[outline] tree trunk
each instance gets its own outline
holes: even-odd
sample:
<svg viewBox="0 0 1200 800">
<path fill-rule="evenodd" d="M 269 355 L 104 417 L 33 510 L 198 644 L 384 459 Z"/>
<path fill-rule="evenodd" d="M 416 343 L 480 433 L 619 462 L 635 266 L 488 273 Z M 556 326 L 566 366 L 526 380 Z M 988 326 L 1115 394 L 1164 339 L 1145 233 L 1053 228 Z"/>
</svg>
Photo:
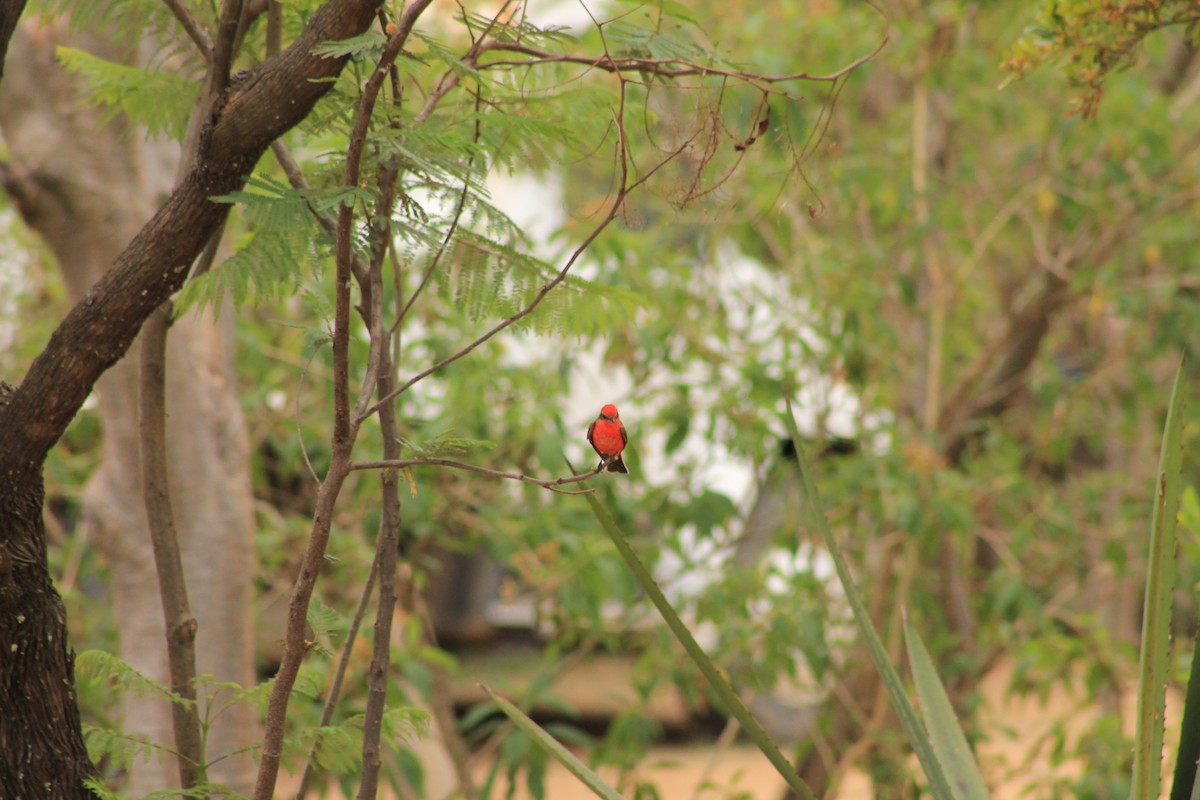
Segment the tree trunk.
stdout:
<svg viewBox="0 0 1200 800">
<path fill-rule="evenodd" d="M 27 800 L 72 800 L 93 797 L 82 785 L 81 780 L 95 773 L 83 744 L 73 676 L 74 657 L 66 639 L 65 611 L 60 597 L 52 585 L 46 564 L 45 537 L 42 514 L 44 487 L 40 463 L 22 463 L 0 462 L 0 547 L 0 708 L 4 719 L 0 727 L 0 797 Z"/>
<path fill-rule="evenodd" d="M 0 118 L 14 163 L 13 180 L 29 182 L 22 211 L 57 256 L 72 299 L 81 299 L 170 189 L 179 147 L 172 142 L 155 141 L 116 122 L 102 125 L 101 110 L 88 107 L 80 81 L 55 65 L 54 44 L 66 42 L 106 58 L 119 58 L 110 43 L 96 34 L 68 40 L 65 30 L 48 30 L 27 22 L 12 45 L 13 58 L 27 68 L 13 71 L 0 92 Z M 180 320 L 168 342 L 168 476 L 191 593 L 198 611 L 198 673 L 245 685 L 254 683 L 251 603 L 252 551 L 248 455 L 232 372 L 228 314 L 223 327 L 192 315 Z M 162 683 L 168 682 L 163 621 L 146 517 L 141 501 L 141 469 L 138 444 L 138 350 L 98 381 L 105 459 L 84 492 L 84 518 L 94 540 L 112 567 L 112 587 L 122 658 L 140 672 Z M 128 695 L 122 699 L 125 731 L 164 745 L 172 742 L 170 705 L 161 697 Z M 255 741 L 256 725 L 252 707 L 241 707 L 222 714 L 207 735 L 208 761 L 242 749 Z M 139 796 L 177 783 L 170 759 L 156 758 L 134 764 L 129 790 Z M 248 792 L 252 766 L 245 757 L 222 759 L 209 777 Z M 55 187 L 53 192 L 39 192 L 34 181 Z M 112 204 L 114 192 L 123 202 Z"/>
</svg>

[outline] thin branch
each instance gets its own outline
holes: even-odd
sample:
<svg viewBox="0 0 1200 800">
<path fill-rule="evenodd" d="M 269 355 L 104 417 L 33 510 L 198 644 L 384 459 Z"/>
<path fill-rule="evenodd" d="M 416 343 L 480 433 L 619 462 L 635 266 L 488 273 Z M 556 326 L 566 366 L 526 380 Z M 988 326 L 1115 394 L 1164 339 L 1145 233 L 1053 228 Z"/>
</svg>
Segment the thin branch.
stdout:
<svg viewBox="0 0 1200 800">
<path fill-rule="evenodd" d="M 266 54 L 268 58 L 275 55 L 281 50 L 282 34 L 282 3 L 278 0 L 267 0 Z"/>
<path fill-rule="evenodd" d="M 519 60 L 497 60 L 479 64 L 480 70 L 501 66 L 525 67 L 545 63 L 561 63 L 578 64 L 613 73 L 631 72 L 646 73 L 665 78 L 722 76 L 737 79 L 756 86 L 802 81 L 821 82 L 834 82 L 875 57 L 887 44 L 889 40 L 886 34 L 873 50 L 831 73 L 820 74 L 804 72 L 775 75 L 762 75 L 747 71 L 722 68 L 700 64 L 683 59 L 669 58 L 657 59 L 632 56 L 614 56 L 607 54 L 597 57 L 555 53 L 515 42 L 492 40 L 481 47 L 481 52 L 508 52 L 526 55 L 531 58 Z"/>
<path fill-rule="evenodd" d="M 398 480 L 395 471 L 388 470 L 381 474 L 381 521 L 375 557 L 376 568 L 379 574 L 379 597 L 374 633 L 373 653 L 369 671 L 368 698 L 363 722 L 362 771 L 358 800 L 375 800 L 380 762 L 380 736 L 385 709 L 390 664 L 391 630 L 396 604 L 396 573 L 401 523 Z M 383 291 L 382 268 L 391 226 L 385 222 L 375 230 L 376 237 L 383 237 L 372 260 L 370 275 L 371 301 L 369 307 L 372 350 L 378 350 L 380 355 L 375 365 L 378 376 L 377 384 L 381 396 L 394 388 L 395 374 L 387 345 L 390 336 L 383 321 Z M 399 435 L 394 402 L 381 407 L 379 416 L 384 456 L 389 459 L 400 456 Z M 395 181 L 396 170 L 394 166 L 386 169 L 389 186 L 380 202 L 380 211 L 390 216 L 393 195 L 389 188 Z"/>
<path fill-rule="evenodd" d="M 293 189 L 304 190 L 312 189 L 304 174 L 301 167 L 292 154 L 287 146 L 280 138 L 271 143 L 271 149 Z M 331 239 L 336 239 L 336 220 L 320 211 L 311 200 L 306 200 L 306 206 L 314 218 Z M 360 286 L 367 282 L 367 268 L 357 251 L 351 254 L 351 270 Z"/>
<path fill-rule="evenodd" d="M 242 0 L 224 0 L 218 25 L 217 37 L 213 48 L 209 74 L 208 92 L 211 99 L 228 87 L 233 61 L 236 55 L 235 49 L 242 8 Z"/>
<path fill-rule="evenodd" d="M 213 55 L 213 44 L 207 33 L 190 11 L 180 0 L 163 0 L 196 47 L 204 63 L 211 63 Z"/>
<path fill-rule="evenodd" d="M 339 655 L 339 659 L 330 688 L 323 707 L 319 726 L 323 728 L 329 725 L 332 720 L 333 714 L 341 695 L 341 690 L 357 638 L 378 574 L 378 560 L 376 559 L 362 588 L 358 602 Z M 317 739 L 314 743 L 304 769 L 296 794 L 296 800 L 303 800 L 308 793 L 315 773 L 316 757 L 320 750 L 322 740 Z"/>
<path fill-rule="evenodd" d="M 390 470 L 407 469 L 420 466 L 437 466 L 463 470 L 498 478 L 533 484 L 549 490 L 564 494 L 590 494 L 594 489 L 575 491 L 562 490 L 557 488 L 564 485 L 580 483 L 601 473 L 613 459 L 606 458 L 592 470 L 569 477 L 549 480 L 541 479 L 519 473 L 506 472 L 448 459 L 436 458 L 416 458 L 414 459 L 387 459 L 375 461 L 354 462 L 350 466 L 351 471 L 377 469 Z"/>
<path fill-rule="evenodd" d="M 150 316 L 143 330 L 140 384 L 141 402 L 140 430 L 143 492 L 165 623 L 171 691 L 178 696 L 171 701 L 176 755 L 181 785 L 184 790 L 192 789 L 204 780 L 201 725 L 197 706 L 195 644 L 197 622 L 189 607 L 185 577 L 168 489 L 165 422 L 165 353 L 167 334 L 171 324 L 171 305 L 168 300 Z"/>
<path fill-rule="evenodd" d="M 253 800 L 272 800 L 281 760 L 290 694 L 298 675 L 300 664 L 308 650 L 306 639 L 307 613 L 324 558 L 331 530 L 333 512 L 343 484 L 349 473 L 350 459 L 356 427 L 350 426 L 348 396 L 349 299 L 351 263 L 350 236 L 352 209 L 343 205 L 339 212 L 337 234 L 337 263 L 334 350 L 335 417 L 329 468 L 319 490 L 312 529 L 290 601 L 283 655 L 268 702 L 264 741 Z M 394 36 L 364 90 L 347 155 L 346 176 L 348 185 L 356 186 L 368 120 L 388 65 L 397 55 L 432 0 L 414 0 L 405 10 Z"/>
<path fill-rule="evenodd" d="M 398 170 L 397 162 L 393 160 L 381 167 L 379 180 L 379 197 L 370 224 L 373 249 L 371 261 L 368 266 L 366 283 L 359 282 L 363 297 L 362 308 L 370 333 L 368 359 L 358 400 L 353 413 L 354 418 L 358 419 L 373 395 L 386 361 L 386 352 L 389 335 L 383 320 L 382 297 L 383 293 L 382 274 L 382 265 L 388 249 L 387 244 L 391 236 L 391 215 L 393 211 Z"/>
</svg>

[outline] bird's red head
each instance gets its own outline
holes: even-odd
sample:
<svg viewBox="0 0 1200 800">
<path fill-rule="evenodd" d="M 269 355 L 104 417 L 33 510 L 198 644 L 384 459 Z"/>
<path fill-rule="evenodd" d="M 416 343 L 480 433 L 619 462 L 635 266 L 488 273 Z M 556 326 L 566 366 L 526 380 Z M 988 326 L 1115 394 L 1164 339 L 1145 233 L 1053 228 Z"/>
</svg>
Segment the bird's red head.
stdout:
<svg viewBox="0 0 1200 800">
<path fill-rule="evenodd" d="M 601 416 L 613 420 L 617 419 L 618 415 L 618 411 L 615 405 L 611 404 L 605 404 L 600 411 Z"/>
</svg>

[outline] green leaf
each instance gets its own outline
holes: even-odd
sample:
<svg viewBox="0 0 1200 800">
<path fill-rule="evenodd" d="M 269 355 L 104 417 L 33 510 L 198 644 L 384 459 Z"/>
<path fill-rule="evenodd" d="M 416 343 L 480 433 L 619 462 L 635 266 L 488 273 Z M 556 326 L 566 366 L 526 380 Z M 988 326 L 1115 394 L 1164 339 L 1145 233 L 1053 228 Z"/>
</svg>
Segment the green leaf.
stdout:
<svg viewBox="0 0 1200 800">
<path fill-rule="evenodd" d="M 316 55 L 334 58 L 348 56 L 356 60 L 377 60 L 382 54 L 386 45 L 387 39 L 384 33 L 373 28 L 361 34 L 342 40 L 324 42 L 312 48 L 312 52 Z"/>
<path fill-rule="evenodd" d="M 787 399 L 786 426 L 795 445 L 796 457 L 799 463 L 802 486 L 810 514 L 826 545 L 854 617 L 902 725 L 926 774 L 931 792 L 939 800 L 956 800 L 931 743 L 905 691 L 904 686 L 874 626 L 826 519 L 822 502 L 801 446 L 802 438 L 794 418 L 791 401 Z"/>
<path fill-rule="evenodd" d="M 1164 727 L 1165 689 L 1169 676 L 1169 652 L 1171 603 L 1175 580 L 1175 557 L 1177 542 L 1177 518 L 1181 496 L 1182 434 L 1186 388 L 1182 375 L 1185 361 L 1181 360 L 1175 379 L 1168 408 L 1153 501 L 1141 646 L 1133 773 L 1130 794 L 1131 800 L 1155 800 L 1159 792 Z"/>
<path fill-rule="evenodd" d="M 1175 770 L 1170 800 L 1194 800 L 1197 789 L 1197 764 L 1200 759 L 1200 636 L 1196 636 L 1184 708 L 1182 716 L 1180 740 L 1175 763 Z"/>
<path fill-rule="evenodd" d="M 253 232 L 241 242 L 236 252 L 217 267 L 189 283 L 180 294 L 176 307 L 177 314 L 182 314 L 194 305 L 213 305 L 218 312 L 227 293 L 237 307 L 243 304 L 254 294 L 262 300 L 283 299 L 296 293 L 304 277 L 316 262 L 316 243 L 323 234 L 313 216 L 310 205 L 319 210 L 334 205 L 341 195 L 319 197 L 310 192 L 298 191 L 267 176 L 256 174 L 246 183 L 248 189 L 210 198 L 216 202 L 244 204 Z"/>
<path fill-rule="evenodd" d="M 910 666 L 917 693 L 933 748 L 957 797 L 963 800 L 988 800 L 989 793 L 974 757 L 928 651 L 916 630 L 904 615 L 903 625 Z"/>
<path fill-rule="evenodd" d="M 740 723 L 747 734 L 794 791 L 802 797 L 815 800 L 814 795 L 779 748 L 745 706 L 725 675 L 712 661 L 698 644 L 687 627 L 670 604 L 650 573 L 634 551 L 606 508 L 592 493 L 584 494 L 593 512 L 642 587 L 690 658 L 704 676 L 727 710 Z"/>
<path fill-rule="evenodd" d="M 66 71 L 83 76 L 88 84 L 92 104 L 108 108 L 105 123 L 121 112 L 135 123 L 145 126 L 151 135 L 166 134 L 179 141 L 185 134 L 189 117 L 196 101 L 199 83 L 193 78 L 164 71 L 149 70 L 108 61 L 74 48 L 58 47 L 55 54 Z"/>
<path fill-rule="evenodd" d="M 580 761 L 549 734 L 509 701 L 494 692 L 488 686 L 480 685 L 503 713 L 507 715 L 520 730 L 540 745 L 598 796 L 607 800 L 625 800 L 620 794 L 606 783 L 594 772 Z"/>
</svg>

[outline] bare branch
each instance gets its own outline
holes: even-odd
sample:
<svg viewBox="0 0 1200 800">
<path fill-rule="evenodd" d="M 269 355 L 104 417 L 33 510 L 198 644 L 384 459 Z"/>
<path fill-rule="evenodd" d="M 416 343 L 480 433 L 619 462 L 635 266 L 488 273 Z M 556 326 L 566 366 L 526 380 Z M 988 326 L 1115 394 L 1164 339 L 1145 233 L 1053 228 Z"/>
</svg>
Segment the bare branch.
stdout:
<svg viewBox="0 0 1200 800">
<path fill-rule="evenodd" d="M 391 630 L 396 604 L 396 574 L 401 523 L 398 480 L 394 471 L 385 471 L 381 476 L 381 519 L 374 564 L 379 576 L 379 597 L 374 633 L 373 653 L 369 673 L 368 699 L 363 721 L 362 774 L 358 796 L 359 800 L 375 800 L 380 762 L 380 737 L 386 702 L 391 643 Z M 378 350 L 380 354 L 375 366 L 380 394 L 385 394 L 394 388 L 395 374 L 387 345 L 389 337 L 383 318 L 383 293 L 382 266 L 391 227 L 385 223 L 375 230 L 378 248 L 370 267 L 371 301 L 369 307 L 372 350 Z M 385 458 L 395 458 L 401 455 L 396 410 L 392 402 L 381 408 L 379 418 Z M 391 186 L 396 176 L 396 168 L 388 167 L 384 178 L 389 181 L 379 207 L 390 215 L 392 199 Z"/>
<path fill-rule="evenodd" d="M 195 788 L 202 776 L 202 737 L 195 684 L 196 670 L 195 642 L 197 622 L 189 607 L 185 577 L 167 481 L 165 417 L 165 352 L 167 336 L 171 323 L 171 305 L 167 301 L 147 321 L 142 339 L 141 398 L 140 432 L 143 492 L 164 617 L 171 690 L 177 697 L 171 703 L 176 755 L 181 785 L 186 790 Z"/>
<path fill-rule="evenodd" d="M 187 7 L 179 0 L 163 0 L 169 9 L 194 43 L 200 56 L 205 63 L 211 63 L 213 55 L 213 44 L 207 33 Z"/>
<path fill-rule="evenodd" d="M 278 0 L 267 0 L 266 52 L 268 57 L 275 55 L 280 51 L 282 38 L 282 3 Z"/>
<path fill-rule="evenodd" d="M 497 478 L 533 484 L 549 490 L 564 494 L 585 494 L 595 492 L 594 488 L 577 491 L 562 490 L 556 487 L 578 483 L 600 474 L 613 459 L 606 458 L 592 470 L 569 477 L 549 480 L 541 479 L 519 473 L 506 472 L 448 459 L 434 458 L 417 458 L 415 459 L 391 459 L 351 463 L 350 470 L 355 471 L 375 469 L 391 470 L 406 469 L 421 466 L 439 466 L 473 472 Z"/>
<path fill-rule="evenodd" d="M 480 70 L 503 66 L 524 67 L 548 63 L 578 64 L 613 73 L 635 72 L 652 74 L 658 77 L 668 78 L 721 76 L 736 79 L 755 86 L 804 81 L 815 82 L 834 82 L 875 57 L 889 42 L 886 34 L 875 49 L 833 72 L 822 74 L 803 72 L 775 75 L 764 75 L 742 70 L 727 69 L 674 58 L 657 59 L 632 56 L 614 56 L 607 54 L 598 57 L 555 53 L 515 42 L 493 40 L 481 46 L 481 52 L 509 52 L 530 56 L 526 59 L 496 60 L 478 64 Z"/>
<path fill-rule="evenodd" d="M 319 725 L 324 727 L 330 724 L 334 711 L 341 696 L 341 690 L 357 638 L 378 574 L 378 560 L 373 564 L 362 590 L 342 646 L 334 676 L 322 709 Z M 315 772 L 316 757 L 320 750 L 321 743 L 318 738 L 314 743 L 304 769 L 296 794 L 296 800 L 304 800 L 311 785 Z"/>
</svg>

